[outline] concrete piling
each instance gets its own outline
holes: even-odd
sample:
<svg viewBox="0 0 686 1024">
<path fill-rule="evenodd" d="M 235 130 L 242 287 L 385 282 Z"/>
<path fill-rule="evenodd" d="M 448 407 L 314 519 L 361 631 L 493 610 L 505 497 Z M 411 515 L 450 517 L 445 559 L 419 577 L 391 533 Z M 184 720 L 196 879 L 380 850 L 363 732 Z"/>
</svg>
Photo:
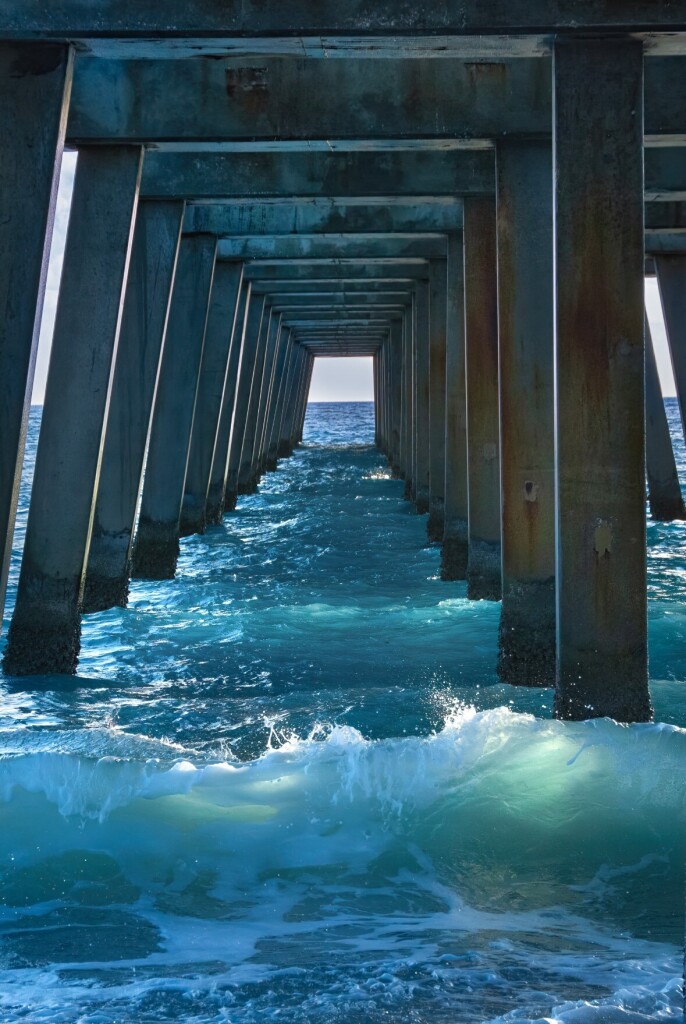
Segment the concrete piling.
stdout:
<svg viewBox="0 0 686 1024">
<path fill-rule="evenodd" d="M 116 606 L 125 607 L 128 599 L 132 544 L 136 512 L 166 331 L 184 213 L 184 202 L 157 202 L 142 200 L 138 207 L 110 405 L 90 543 L 83 600 L 83 612 L 95 612 Z"/>
<path fill-rule="evenodd" d="M 227 479 L 225 495 L 225 509 L 229 511 L 235 508 L 237 496 L 239 492 L 239 475 L 252 385 L 256 363 L 257 348 L 265 307 L 265 296 L 251 292 L 247 304 L 243 338 L 242 355 L 238 380 L 227 467 Z"/>
<path fill-rule="evenodd" d="M 243 271 L 242 264 L 237 262 L 218 262 L 215 266 L 200 373 L 180 523 L 180 536 L 187 536 L 204 532 L 207 524 L 207 506 L 221 413 L 230 362 L 234 320 Z"/>
<path fill-rule="evenodd" d="M 643 55 L 640 41 L 609 38 L 556 42 L 554 51 L 555 281 L 557 544 L 557 652 L 556 715 L 572 719 L 606 715 L 621 721 L 641 721 L 651 717 L 648 686 L 645 491 L 643 115 Z"/>
<path fill-rule="evenodd" d="M 446 442 L 446 372 L 447 260 L 434 260 L 430 262 L 429 281 L 430 327 L 429 354 L 430 392 L 429 411 L 430 453 L 429 478 L 429 514 L 427 529 L 429 541 L 438 543 L 443 539 L 445 518 Z"/>
<path fill-rule="evenodd" d="M 79 655 L 82 592 L 113 372 L 119 336 L 143 157 L 141 147 L 99 147 L 82 150 L 79 154 L 52 349 L 17 596 L 4 659 L 4 671 L 12 676 L 75 672 Z"/>
<path fill-rule="evenodd" d="M 441 559 L 441 577 L 445 580 L 462 580 L 466 577 L 468 548 L 468 497 L 465 364 L 464 274 L 463 243 L 461 234 L 451 233 L 448 238 L 448 282 L 446 372 L 447 415 L 446 420 L 445 499 L 445 520 Z"/>
<path fill-rule="evenodd" d="M 232 333 L 221 408 L 211 472 L 207 503 L 207 523 L 216 525 L 220 523 L 226 509 L 226 489 L 230 440 L 235 410 L 237 389 L 241 366 L 245 319 L 250 291 L 250 284 L 243 279 L 235 305 L 231 329 Z M 224 296 L 227 301 L 226 312 L 229 313 L 230 293 L 225 291 Z"/>
<path fill-rule="evenodd" d="M 468 473 L 468 540 L 467 595 L 474 600 L 500 600 L 502 594 L 499 405 L 497 254 L 496 210 L 494 199 L 471 197 L 464 204 L 465 337 Z"/>
<path fill-rule="evenodd" d="M 499 327 L 500 439 L 502 538 L 502 606 L 499 639 L 498 673 L 504 682 L 532 686 L 553 686 L 555 678 L 555 520 L 553 416 L 553 327 L 552 156 L 549 142 L 503 142 L 497 148 L 498 311 Z"/>
<path fill-rule="evenodd" d="M 2 390 L 0 405 L 0 622 L 2 618 L 28 421 L 54 217 L 73 71 L 73 51 L 66 45 L 50 44 L 37 47 L 32 43 L 4 43 L 0 44 L 0 129 L 4 141 L 0 151 L 0 378 Z"/>
<path fill-rule="evenodd" d="M 646 346 L 646 463 L 650 512 L 654 520 L 669 521 L 686 518 L 686 514 L 661 387 L 650 327 L 646 317 L 645 324 Z"/>
<path fill-rule="evenodd" d="M 139 520 L 133 554 L 133 576 L 138 579 L 169 579 L 174 578 L 179 551 L 180 519 L 200 370 L 215 263 L 216 237 L 208 234 L 182 235 L 168 324 L 167 335 L 161 366 L 144 479 Z"/>
</svg>

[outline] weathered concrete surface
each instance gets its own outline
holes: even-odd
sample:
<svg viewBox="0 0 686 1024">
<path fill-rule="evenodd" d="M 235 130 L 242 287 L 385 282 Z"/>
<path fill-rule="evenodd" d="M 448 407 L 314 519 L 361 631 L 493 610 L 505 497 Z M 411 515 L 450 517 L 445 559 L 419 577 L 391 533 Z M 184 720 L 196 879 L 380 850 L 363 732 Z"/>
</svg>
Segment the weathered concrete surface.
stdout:
<svg viewBox="0 0 686 1024">
<path fill-rule="evenodd" d="M 230 441 L 225 498 L 225 509 L 229 511 L 235 508 L 238 492 L 239 478 L 251 391 L 255 367 L 257 348 L 266 301 L 264 296 L 251 294 L 248 298 L 246 316 L 244 325 L 242 353 Z"/>
<path fill-rule="evenodd" d="M 647 638 L 644 385 L 642 48 L 631 40 L 603 39 L 555 46 L 555 170 L 556 354 L 557 589 L 558 618 L 556 716 L 570 719 L 609 716 L 621 721 L 642 721 L 652 716 L 648 687 Z"/>
<path fill-rule="evenodd" d="M 286 366 L 290 345 L 290 331 L 283 327 L 280 333 L 274 368 L 270 401 L 264 437 L 264 471 L 272 471 L 276 469 L 278 457 L 278 448 L 277 427 L 283 407 L 286 378 Z"/>
<path fill-rule="evenodd" d="M 646 351 L 646 461 L 648 484 L 648 494 L 651 516 L 657 521 L 671 521 L 677 519 L 686 519 L 686 510 L 679 481 L 670 432 L 661 387 L 650 327 L 646 317 L 645 323 Z"/>
<path fill-rule="evenodd" d="M 105 147 L 82 151 L 78 160 L 51 357 L 17 597 L 4 660 L 6 674 L 25 675 L 75 672 L 79 654 L 82 586 L 111 389 L 113 362 L 117 349 L 143 156 L 140 147 Z"/>
<path fill-rule="evenodd" d="M 133 555 L 133 577 L 149 579 L 169 579 L 174 577 L 179 551 L 179 525 L 198 384 L 215 262 L 216 240 L 213 235 L 182 235 L 174 286 L 165 347 L 160 369 L 157 395 L 150 437 L 139 520 Z"/>
<path fill-rule="evenodd" d="M 434 200 L 398 199 L 393 203 L 367 202 L 363 200 L 343 201 L 328 198 L 320 199 L 269 201 L 245 204 L 194 204 L 188 206 L 184 227 L 187 232 L 205 231 L 222 237 L 300 235 L 327 233 L 331 234 L 373 232 L 377 233 L 442 232 L 461 229 L 463 221 L 461 200 L 452 196 Z"/>
<path fill-rule="evenodd" d="M 243 274 L 241 286 L 235 308 L 232 326 L 232 338 L 224 392 L 209 486 L 207 505 L 207 523 L 217 524 L 221 522 L 225 509 L 229 448 L 236 401 L 237 389 L 241 366 L 245 319 L 251 286 L 245 279 Z"/>
<path fill-rule="evenodd" d="M 389 372 L 390 410 L 390 445 L 391 467 L 395 476 L 401 476 L 401 441 L 403 405 L 402 376 L 404 317 L 392 321 L 389 342 L 390 367 Z"/>
<path fill-rule="evenodd" d="M 418 284 L 417 293 L 415 328 L 415 354 L 416 394 L 415 398 L 416 412 L 416 462 L 413 499 L 418 513 L 425 514 L 429 512 L 430 500 L 430 293 L 428 280 Z"/>
<path fill-rule="evenodd" d="M 265 361 L 257 414 L 255 438 L 252 461 L 252 476 L 258 483 L 264 471 L 264 443 L 273 378 L 281 331 L 281 316 L 273 308 L 265 353 Z"/>
<path fill-rule="evenodd" d="M 278 457 L 288 457 L 292 452 L 293 448 L 291 443 L 292 427 L 295 411 L 295 406 L 298 380 L 302 371 L 302 367 L 305 356 L 305 351 L 302 346 L 296 343 L 291 332 L 292 347 L 287 379 L 283 415 L 279 433 Z"/>
<path fill-rule="evenodd" d="M 72 77 L 72 52 L 64 45 L 0 44 L 0 132 L 5 143 L 0 148 L 0 380 L 3 386 L 0 408 L 0 623 L 2 616 L 25 445 L 56 198 Z"/>
<path fill-rule="evenodd" d="M 655 268 L 674 375 L 682 422 L 683 426 L 686 422 L 686 254 L 682 255 L 663 255 L 655 256 Z"/>
<path fill-rule="evenodd" d="M 499 675 L 504 682 L 533 686 L 553 686 L 555 679 L 555 545 L 553 351 L 552 157 L 550 143 L 501 143 L 497 153 L 498 193 L 497 197 L 502 533 L 502 606 L 499 641 Z"/>
<path fill-rule="evenodd" d="M 446 373 L 446 409 L 445 524 L 441 560 L 441 577 L 445 580 L 464 579 L 466 575 L 468 546 L 467 542 L 468 496 L 466 416 L 465 351 L 463 239 L 460 232 L 449 235 Z"/>
<path fill-rule="evenodd" d="M 228 199 L 352 197 L 383 198 L 395 196 L 444 196 L 452 198 L 462 195 L 494 193 L 493 152 L 485 150 L 446 152 L 388 150 L 368 153 L 296 152 L 274 153 L 172 153 L 150 152 L 146 160 L 141 194 L 151 198 Z M 671 172 L 672 162 L 666 168 Z"/>
<path fill-rule="evenodd" d="M 183 220 L 184 202 L 162 203 L 142 200 L 138 207 L 112 390 L 88 559 L 82 612 L 98 612 L 114 606 L 125 607 L 128 599 L 132 540 L 146 448 L 166 331 Z"/>
<path fill-rule="evenodd" d="M 263 381 L 264 380 L 268 341 L 274 315 L 270 306 L 266 303 L 260 327 L 252 370 L 252 378 L 245 420 L 240 464 L 238 474 L 238 494 L 252 494 L 257 486 L 253 463 L 257 425 Z"/>
<path fill-rule="evenodd" d="M 507 136 L 550 137 L 552 125 L 551 68 L 548 58 L 511 56 L 512 40 L 501 40 L 497 59 L 477 63 L 443 54 L 440 60 L 429 57 L 386 56 L 382 61 L 370 60 L 371 45 L 361 57 L 350 51 L 344 61 L 259 56 L 217 60 L 184 59 L 108 60 L 83 54 L 77 56 L 67 138 L 74 144 L 121 140 L 172 146 L 179 141 L 231 150 L 284 148 L 304 145 L 341 149 L 465 147 Z M 683 137 L 684 57 L 665 57 L 646 61 L 645 104 L 645 135 L 651 141 Z M 140 96 L 156 97 L 156 103 L 140 104 Z"/>
<path fill-rule="evenodd" d="M 430 382 L 429 423 L 430 443 L 429 512 L 427 531 L 429 542 L 441 542 L 444 532 L 445 504 L 446 454 L 446 358 L 447 302 L 447 260 L 435 260 L 430 262 L 429 281 L 430 324 Z"/>
<path fill-rule="evenodd" d="M 180 536 L 187 536 L 204 532 L 207 524 L 207 507 L 210 481 L 229 366 L 235 313 L 242 277 L 242 263 L 218 263 L 215 267 L 198 387 L 180 523 Z"/>
<path fill-rule="evenodd" d="M 501 513 L 500 490 L 498 354 L 497 238 L 495 201 L 489 198 L 474 198 L 465 202 L 464 241 L 465 288 L 465 326 L 468 470 L 468 541 L 467 596 L 474 600 L 500 600 L 502 594 L 501 575 Z"/>
</svg>

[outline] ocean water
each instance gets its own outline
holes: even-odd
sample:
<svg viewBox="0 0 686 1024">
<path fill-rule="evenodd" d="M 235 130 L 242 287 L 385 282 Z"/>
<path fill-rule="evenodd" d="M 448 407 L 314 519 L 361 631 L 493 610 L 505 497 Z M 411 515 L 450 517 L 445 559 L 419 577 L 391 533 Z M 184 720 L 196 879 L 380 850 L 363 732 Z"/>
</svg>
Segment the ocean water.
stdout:
<svg viewBox="0 0 686 1024">
<path fill-rule="evenodd" d="M 464 584 L 439 581 L 439 551 L 425 543 L 425 520 L 413 513 L 374 446 L 371 404 L 311 405 L 303 445 L 218 527 L 184 542 L 176 581 L 133 584 L 130 607 L 85 618 L 79 677 L 0 682 L 0 1021 L 78 1024 L 320 1022 L 426 1024 L 515 1021 L 613 1024 L 682 1019 L 686 729 L 686 523 L 649 524 L 651 680 L 656 724 L 561 723 L 550 720 L 551 692 L 503 687 L 495 677 L 498 605 L 466 601 Z M 33 410 L 5 629 L 16 583 L 40 415 Z M 667 402 L 685 482 L 686 458 L 675 402 Z"/>
</svg>

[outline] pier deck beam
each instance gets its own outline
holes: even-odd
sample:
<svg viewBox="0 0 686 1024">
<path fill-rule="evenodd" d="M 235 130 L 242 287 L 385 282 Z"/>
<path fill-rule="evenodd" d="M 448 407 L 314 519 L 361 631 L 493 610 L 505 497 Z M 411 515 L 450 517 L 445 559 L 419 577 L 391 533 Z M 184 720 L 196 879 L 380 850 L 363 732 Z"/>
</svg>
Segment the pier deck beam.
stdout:
<svg viewBox="0 0 686 1024">
<path fill-rule="evenodd" d="M 467 566 L 468 495 L 466 413 L 465 345 L 463 237 L 461 233 L 450 233 L 448 241 L 448 283 L 446 377 L 446 440 L 445 521 L 441 560 L 441 578 L 448 581 L 465 579 Z"/>
<path fill-rule="evenodd" d="M 83 602 L 83 612 L 97 612 L 116 606 L 125 607 L 128 599 L 132 540 L 145 456 L 166 331 L 184 213 L 184 202 L 158 202 L 142 200 L 138 207 L 112 390 L 89 552 Z"/>
<path fill-rule="evenodd" d="M 556 43 L 554 54 L 555 117 L 554 124 L 555 199 L 557 557 L 556 585 L 558 610 L 556 716 L 569 719 L 609 716 L 621 721 L 641 721 L 651 718 L 647 662 L 644 380 L 643 44 L 630 39 L 604 39 Z"/>
<path fill-rule="evenodd" d="M 80 649 L 82 588 L 109 403 L 133 233 L 143 154 L 139 147 L 103 147 L 79 153 L 47 385 L 18 591 L 3 663 L 7 675 L 74 674 Z"/>
<path fill-rule="evenodd" d="M 0 403 L 0 625 L 2 617 L 26 437 L 61 162 L 72 77 L 72 52 L 66 45 L 0 44 L 0 132 L 4 143 L 0 149 L 0 373 L 2 396 Z"/>
<path fill-rule="evenodd" d="M 533 686 L 553 686 L 555 678 L 555 602 L 553 332 L 552 156 L 550 142 L 507 142 L 497 149 L 497 189 L 501 479 L 502 511 L 502 607 L 499 640 L 498 674 L 505 683 Z"/>
<path fill-rule="evenodd" d="M 207 510 L 210 481 L 231 354 L 234 321 L 243 268 L 240 262 L 218 262 L 215 267 L 199 381 L 180 523 L 180 536 L 187 536 L 205 531 L 207 523 Z"/>
<path fill-rule="evenodd" d="M 133 556 L 133 577 L 140 579 L 172 579 L 175 575 L 179 549 L 179 527 L 200 369 L 215 262 L 216 237 L 208 234 L 182 236 L 172 297 L 165 347 L 160 370 L 157 397 L 151 430 L 139 521 Z"/>
<path fill-rule="evenodd" d="M 436 543 L 442 541 L 444 532 L 446 462 L 446 330 L 447 308 L 447 260 L 431 260 L 429 275 L 430 324 L 430 405 L 429 409 L 430 451 L 430 503 L 427 530 L 429 540 Z"/>
<path fill-rule="evenodd" d="M 500 600 L 502 594 L 499 432 L 497 249 L 496 210 L 494 200 L 486 197 L 465 200 L 464 215 L 465 303 L 465 333 L 467 400 L 468 474 L 468 541 L 467 596 L 474 600 Z"/>
</svg>

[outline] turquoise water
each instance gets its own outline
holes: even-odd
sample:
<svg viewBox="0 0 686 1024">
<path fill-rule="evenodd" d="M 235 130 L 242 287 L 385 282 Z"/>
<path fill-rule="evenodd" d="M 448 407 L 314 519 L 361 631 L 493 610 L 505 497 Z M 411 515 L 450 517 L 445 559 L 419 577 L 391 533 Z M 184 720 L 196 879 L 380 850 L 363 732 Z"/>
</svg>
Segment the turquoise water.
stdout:
<svg viewBox="0 0 686 1024">
<path fill-rule="evenodd" d="M 413 514 L 373 445 L 372 405 L 310 406 L 303 446 L 220 526 L 184 542 L 176 581 L 133 584 L 130 607 L 85 618 L 79 678 L 39 680 L 31 692 L 0 682 L 0 1021 L 128 1024 L 147 1021 L 442 1024 L 506 1021 L 623 1022 L 681 1020 L 686 740 L 686 524 L 649 524 L 651 680 L 657 725 L 552 722 L 550 691 L 501 687 L 495 677 L 498 605 L 466 601 L 465 586 L 438 580 L 439 550 L 425 545 L 425 520 Z M 10 590 L 11 607 L 39 420 L 34 410 Z M 676 437 L 682 479 L 686 480 L 686 451 Z M 678 410 L 668 401 L 670 419 L 677 435 Z"/>
</svg>

